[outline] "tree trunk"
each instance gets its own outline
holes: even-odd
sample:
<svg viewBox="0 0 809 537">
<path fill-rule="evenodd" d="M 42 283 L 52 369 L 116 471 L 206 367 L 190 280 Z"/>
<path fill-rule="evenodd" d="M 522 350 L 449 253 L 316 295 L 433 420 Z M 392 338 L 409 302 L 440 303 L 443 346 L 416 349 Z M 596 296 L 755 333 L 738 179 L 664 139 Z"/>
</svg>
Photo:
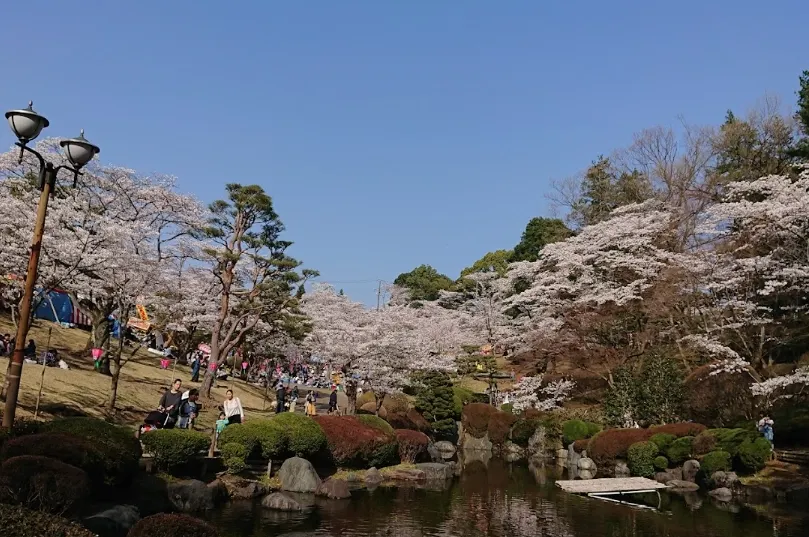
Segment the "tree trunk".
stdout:
<svg viewBox="0 0 809 537">
<path fill-rule="evenodd" d="M 205 371 L 203 380 L 201 385 L 199 389 L 201 397 L 210 399 L 211 390 L 213 386 L 214 376 L 211 369 L 211 365 L 216 363 L 211 359 L 208 366 Z"/>
<path fill-rule="evenodd" d="M 353 415 L 356 413 L 357 391 L 357 383 L 352 379 L 350 379 L 345 381 L 345 393 L 347 397 L 348 403 L 347 401 L 346 414 L 349 415 Z"/>
<path fill-rule="evenodd" d="M 386 394 L 381 392 L 379 393 L 375 392 L 376 400 L 375 415 L 378 416 L 384 401 L 385 395 Z M 355 394 L 355 405 L 356 403 L 356 392 Z"/>
<path fill-rule="evenodd" d="M 117 394 L 120 374 L 120 366 L 116 366 L 114 371 L 112 372 L 111 381 L 111 390 L 108 404 L 107 406 L 109 410 L 114 410 L 117 398 Z"/>
</svg>

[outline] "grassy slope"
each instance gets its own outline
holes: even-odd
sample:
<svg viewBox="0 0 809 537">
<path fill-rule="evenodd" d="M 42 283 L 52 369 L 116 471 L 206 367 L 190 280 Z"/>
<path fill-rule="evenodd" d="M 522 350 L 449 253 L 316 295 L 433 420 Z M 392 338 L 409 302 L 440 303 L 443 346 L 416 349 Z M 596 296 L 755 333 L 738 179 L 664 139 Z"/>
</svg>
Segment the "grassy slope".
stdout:
<svg viewBox="0 0 809 537">
<path fill-rule="evenodd" d="M 78 412 L 107 418 L 119 423 L 134 426 L 141 423 L 146 413 L 155 408 L 164 390 L 175 376 L 182 379 L 186 388 L 199 386 L 190 382 L 190 368 L 178 365 L 176 372 L 159 369 L 160 358 L 141 349 L 123 368 L 119 386 L 116 412 L 110 413 L 104 408 L 110 389 L 110 378 L 94 371 L 91 357 L 83 352 L 89 333 L 78 329 L 67 329 L 49 321 L 36 320 L 29 333 L 29 339 L 34 339 L 40 352 L 45 350 L 49 328 L 52 328 L 50 347 L 58 350 L 61 357 L 67 361 L 71 369 L 46 368 L 40 416 L 44 419 L 58 415 L 68 415 Z M 243 404 L 248 418 L 271 413 L 264 410 L 264 394 L 260 389 L 240 381 L 228 381 L 214 388 L 212 393 L 215 403 L 205 402 L 197 424 L 201 427 L 210 427 L 219 415 L 216 407 L 221 403 L 228 388 L 232 388 Z M 24 364 L 23 371 L 18 416 L 30 418 L 33 414 L 43 366 Z M 0 319 L 0 334 L 15 332 L 8 316 L 3 315 Z M 4 382 L 8 359 L 4 357 L 0 359 L 0 382 Z M 267 410 L 273 405 L 268 401 Z"/>
</svg>

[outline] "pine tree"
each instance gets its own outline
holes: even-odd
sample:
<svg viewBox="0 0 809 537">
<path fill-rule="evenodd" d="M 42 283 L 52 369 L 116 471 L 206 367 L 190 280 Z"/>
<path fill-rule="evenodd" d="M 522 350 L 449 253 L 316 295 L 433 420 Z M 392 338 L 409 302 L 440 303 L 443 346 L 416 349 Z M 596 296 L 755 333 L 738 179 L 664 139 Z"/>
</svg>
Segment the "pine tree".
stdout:
<svg viewBox="0 0 809 537">
<path fill-rule="evenodd" d="M 423 376 L 422 381 L 424 388 L 419 392 L 416 402 L 416 408 L 430 424 L 437 438 L 446 439 L 452 438 L 456 432 L 456 425 L 454 419 L 454 403 L 452 387 L 449 377 L 446 373 L 432 372 Z"/>
</svg>

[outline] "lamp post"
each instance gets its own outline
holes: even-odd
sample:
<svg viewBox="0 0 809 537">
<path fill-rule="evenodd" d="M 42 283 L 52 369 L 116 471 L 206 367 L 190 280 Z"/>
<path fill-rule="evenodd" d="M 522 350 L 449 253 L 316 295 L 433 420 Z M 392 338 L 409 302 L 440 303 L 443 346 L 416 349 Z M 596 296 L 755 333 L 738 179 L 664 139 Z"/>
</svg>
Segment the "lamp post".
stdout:
<svg viewBox="0 0 809 537">
<path fill-rule="evenodd" d="M 14 422 L 19 391 L 26 339 L 30 325 L 32 300 L 35 286 L 49 199 L 55 190 L 57 175 L 62 168 L 73 172 L 75 185 L 82 167 L 100 152 L 99 148 L 86 140 L 82 130 L 79 137 L 60 141 L 60 145 L 65 151 L 68 160 L 72 166 L 61 165 L 55 166 L 27 144 L 37 138 L 43 129 L 49 126 L 49 121 L 34 111 L 31 101 L 26 109 L 7 111 L 5 116 L 18 141 L 15 145 L 20 147 L 20 164 L 26 151 L 33 154 L 39 162 L 39 188 L 41 192 L 38 204 L 35 224 L 23 295 L 20 305 L 20 311 L 13 354 L 10 360 L 7 378 L 7 390 L 2 425 L 6 429 L 10 429 Z"/>
</svg>

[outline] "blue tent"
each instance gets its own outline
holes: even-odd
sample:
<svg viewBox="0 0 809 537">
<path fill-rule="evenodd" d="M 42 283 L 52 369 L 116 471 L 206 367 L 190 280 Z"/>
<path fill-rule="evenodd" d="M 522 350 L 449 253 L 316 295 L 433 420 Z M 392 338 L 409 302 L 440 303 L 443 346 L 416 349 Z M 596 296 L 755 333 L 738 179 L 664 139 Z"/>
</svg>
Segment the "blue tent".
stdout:
<svg viewBox="0 0 809 537">
<path fill-rule="evenodd" d="M 82 325 L 86 326 L 90 325 L 90 320 L 76 307 L 67 293 L 56 289 L 49 291 L 43 295 L 37 295 L 39 302 L 34 312 L 34 317 L 60 323 L 75 325 Z"/>
</svg>

